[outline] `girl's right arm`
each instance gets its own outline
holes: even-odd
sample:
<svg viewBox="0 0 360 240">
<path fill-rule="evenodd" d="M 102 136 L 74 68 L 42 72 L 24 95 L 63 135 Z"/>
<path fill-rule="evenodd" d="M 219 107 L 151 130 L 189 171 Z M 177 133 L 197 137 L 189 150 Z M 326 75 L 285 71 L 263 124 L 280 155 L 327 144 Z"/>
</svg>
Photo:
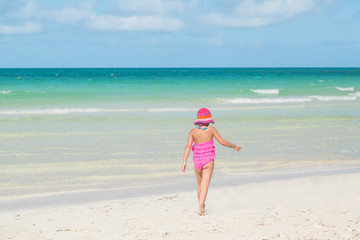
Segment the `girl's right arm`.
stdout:
<svg viewBox="0 0 360 240">
<path fill-rule="evenodd" d="M 219 133 L 218 132 L 215 127 L 211 127 L 212 131 L 213 131 L 213 135 L 218 142 L 222 145 L 228 147 L 230 147 L 237 151 L 239 151 L 241 148 L 241 146 L 233 144 L 232 144 L 221 137 Z"/>
<path fill-rule="evenodd" d="M 186 169 L 186 165 L 188 157 L 190 153 L 193 142 L 193 140 L 192 131 L 190 131 L 188 138 L 187 144 L 186 144 L 184 152 L 183 163 L 181 169 L 184 173 Z"/>
</svg>

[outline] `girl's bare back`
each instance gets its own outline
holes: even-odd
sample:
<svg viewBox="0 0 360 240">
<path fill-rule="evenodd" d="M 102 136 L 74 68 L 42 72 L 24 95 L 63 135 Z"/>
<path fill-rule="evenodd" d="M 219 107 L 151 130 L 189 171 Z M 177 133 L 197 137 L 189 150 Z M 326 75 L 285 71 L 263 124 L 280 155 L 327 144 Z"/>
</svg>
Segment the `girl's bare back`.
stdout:
<svg viewBox="0 0 360 240">
<path fill-rule="evenodd" d="M 214 127 L 210 127 L 205 130 L 197 128 L 193 128 L 195 129 L 191 130 L 191 134 L 193 138 L 195 144 L 201 143 L 208 142 L 213 140 L 213 136 L 214 136 L 212 129 Z"/>
</svg>

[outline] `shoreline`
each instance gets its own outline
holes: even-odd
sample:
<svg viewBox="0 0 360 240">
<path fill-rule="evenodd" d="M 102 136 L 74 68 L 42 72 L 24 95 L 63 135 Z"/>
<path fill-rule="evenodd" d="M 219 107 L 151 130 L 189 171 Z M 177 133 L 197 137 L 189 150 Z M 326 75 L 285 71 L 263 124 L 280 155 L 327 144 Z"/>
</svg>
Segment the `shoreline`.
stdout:
<svg viewBox="0 0 360 240">
<path fill-rule="evenodd" d="M 129 198 L 145 198 L 151 196 L 165 194 L 170 194 L 196 191 L 196 180 L 191 178 L 192 180 L 186 180 L 174 183 L 168 183 L 145 186 L 111 189 L 87 190 L 79 191 L 33 194 L 28 196 L 16 197 L 10 197 L 0 201 L 0 213 L 5 212 L 21 210 L 46 208 L 50 207 L 89 204 L 105 201 L 123 200 Z M 305 168 L 299 167 L 260 172 L 256 172 L 248 175 L 238 176 L 221 176 L 217 177 L 215 173 L 211 181 L 210 190 L 216 188 L 236 187 L 249 184 L 264 183 L 272 181 L 278 181 L 307 178 L 311 177 L 332 176 L 344 174 L 360 173 L 360 166 L 356 165 L 348 166 L 333 166 L 319 166 L 318 168 L 312 167 Z"/>
</svg>

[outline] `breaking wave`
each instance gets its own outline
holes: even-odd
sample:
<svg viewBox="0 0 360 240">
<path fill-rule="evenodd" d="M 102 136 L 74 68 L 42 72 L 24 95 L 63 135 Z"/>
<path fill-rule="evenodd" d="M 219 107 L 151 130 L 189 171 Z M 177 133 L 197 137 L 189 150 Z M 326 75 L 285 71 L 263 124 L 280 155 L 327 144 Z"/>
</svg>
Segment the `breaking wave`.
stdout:
<svg viewBox="0 0 360 240">
<path fill-rule="evenodd" d="M 340 87 L 336 87 L 336 89 L 338 89 L 340 91 L 354 91 L 354 87 L 350 87 L 344 88 Z"/>
<path fill-rule="evenodd" d="M 279 89 L 253 89 L 249 90 L 255 93 L 262 94 L 274 95 L 278 95 L 280 91 Z"/>
<path fill-rule="evenodd" d="M 0 92 L 0 93 L 4 95 L 12 93 L 11 92 L 11 90 L 3 90 L 1 91 Z"/>
<path fill-rule="evenodd" d="M 360 92 L 356 92 L 358 93 L 350 94 L 347 96 L 314 96 L 294 97 L 288 98 L 284 97 L 272 98 L 224 98 L 217 99 L 223 102 L 224 103 L 245 104 L 272 104 L 293 103 L 303 103 L 317 101 L 325 102 L 332 101 L 352 101 L 357 100 L 360 96 Z"/>
</svg>

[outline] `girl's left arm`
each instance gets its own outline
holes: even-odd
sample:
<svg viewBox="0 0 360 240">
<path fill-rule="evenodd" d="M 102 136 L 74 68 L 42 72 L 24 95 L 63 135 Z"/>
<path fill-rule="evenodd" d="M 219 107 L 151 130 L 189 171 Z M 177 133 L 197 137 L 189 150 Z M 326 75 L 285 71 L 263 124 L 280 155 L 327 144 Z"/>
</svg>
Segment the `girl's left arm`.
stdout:
<svg viewBox="0 0 360 240">
<path fill-rule="evenodd" d="M 211 128 L 213 135 L 218 142 L 222 145 L 226 147 L 229 147 L 237 151 L 239 151 L 241 148 L 241 146 L 233 144 L 222 138 L 218 132 L 215 127 L 211 127 Z"/>
<path fill-rule="evenodd" d="M 187 143 L 185 147 L 183 159 L 183 163 L 181 169 L 184 173 L 186 169 L 186 165 L 188 157 L 190 153 L 193 142 L 192 132 L 190 131 L 188 138 L 188 139 Z"/>
</svg>

